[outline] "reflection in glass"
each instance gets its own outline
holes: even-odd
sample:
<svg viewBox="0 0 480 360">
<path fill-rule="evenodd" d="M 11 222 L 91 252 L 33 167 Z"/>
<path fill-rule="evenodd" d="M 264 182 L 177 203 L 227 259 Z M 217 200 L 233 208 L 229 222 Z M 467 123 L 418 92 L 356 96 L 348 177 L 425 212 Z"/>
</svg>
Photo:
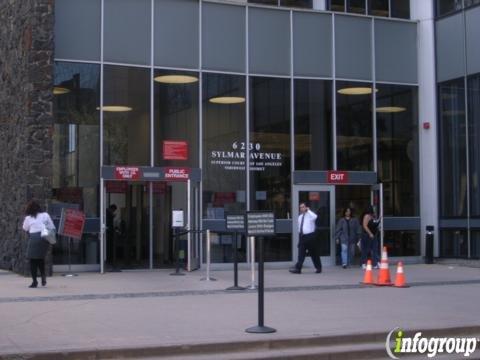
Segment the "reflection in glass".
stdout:
<svg viewBox="0 0 480 360">
<path fill-rule="evenodd" d="M 463 217 L 467 215 L 467 201 L 466 197 L 467 191 L 466 158 L 466 134 L 464 78 L 455 80 L 439 84 L 439 111 L 440 127 L 439 131 L 440 179 L 440 214 L 444 217 Z"/>
<path fill-rule="evenodd" d="M 347 0 L 347 12 L 352 13 L 363 14 L 367 13 L 366 12 L 365 0 Z"/>
<path fill-rule="evenodd" d="M 436 0 L 437 16 L 440 16 L 462 9 L 462 1 L 464 0 Z"/>
<path fill-rule="evenodd" d="M 389 0 L 369 0 L 368 2 L 369 6 L 368 13 L 369 15 L 387 17 L 389 16 Z"/>
<path fill-rule="evenodd" d="M 210 232 L 211 246 L 211 263 L 233 263 L 234 260 L 233 255 L 234 233 Z M 247 238 L 241 234 L 237 234 L 237 259 L 239 263 L 247 261 Z M 206 259 L 206 245 L 203 248 L 203 258 Z"/>
<path fill-rule="evenodd" d="M 104 165 L 150 165 L 150 87 L 149 76 L 150 72 L 148 69 L 120 66 L 104 65 L 104 98 L 103 102 L 104 120 Z M 112 111 L 112 107 L 116 108 L 118 111 Z"/>
<path fill-rule="evenodd" d="M 470 234 L 471 238 L 470 239 L 471 243 L 470 254 L 470 258 L 479 259 L 480 257 L 480 231 L 476 230 L 472 230 Z"/>
<path fill-rule="evenodd" d="M 154 150 L 155 166 L 179 166 L 198 167 L 199 158 L 198 153 L 198 136 L 199 111 L 198 107 L 199 99 L 199 87 L 198 74 L 194 73 L 165 70 L 156 70 L 154 77 L 154 127 L 155 131 Z"/>
<path fill-rule="evenodd" d="M 373 168 L 372 113 L 372 88 L 370 84 L 353 82 L 339 81 L 336 83 L 337 117 L 337 166 L 339 170 L 360 171 L 371 171 Z M 351 94 L 353 89 L 362 91 L 353 91 L 354 95 Z"/>
<path fill-rule="evenodd" d="M 417 256 L 421 255 L 421 248 L 420 235 L 419 231 L 401 230 L 403 231 L 384 231 L 384 244 L 388 249 L 388 256 Z"/>
<path fill-rule="evenodd" d="M 253 3 L 265 5 L 278 5 L 278 0 L 248 0 L 248 3 Z"/>
<path fill-rule="evenodd" d="M 245 78 L 242 76 L 204 73 L 203 80 L 203 203 L 203 217 L 208 218 L 217 218 L 224 219 L 224 212 L 244 211 L 246 207 L 245 185 L 246 181 L 245 174 L 245 135 L 246 131 L 245 92 Z"/>
<path fill-rule="evenodd" d="M 440 233 L 440 257 L 461 258 L 466 258 L 468 253 L 468 239 L 466 230 L 442 230 Z"/>
<path fill-rule="evenodd" d="M 419 178 L 417 114 L 417 92 L 416 87 L 410 86 L 388 85 L 377 85 L 378 89 L 376 93 L 378 168 L 378 175 L 380 180 L 384 185 L 384 216 L 417 216 L 419 212 Z"/>
<path fill-rule="evenodd" d="M 345 0 L 329 0 L 328 6 L 327 9 L 332 11 L 341 12 L 345 12 Z"/>
<path fill-rule="evenodd" d="M 280 6 L 284 6 L 302 8 L 309 8 L 311 9 L 313 5 L 313 0 L 280 0 Z"/>
<path fill-rule="evenodd" d="M 297 79 L 294 84 L 295 90 L 295 170 L 327 170 L 332 168 L 332 129 L 331 125 L 332 113 L 332 109 L 331 82 L 322 80 L 303 80 Z"/>
<path fill-rule="evenodd" d="M 480 0 L 464 0 L 464 4 L 465 8 L 479 4 L 480 4 Z"/>
<path fill-rule="evenodd" d="M 390 0 L 391 12 L 391 17 L 395 18 L 399 18 L 410 19 L 410 0 Z"/>
<path fill-rule="evenodd" d="M 53 143 L 52 174 L 52 197 L 49 211 L 54 221 L 59 221 L 61 204 L 67 203 L 83 210 L 88 218 L 99 218 L 99 163 L 100 159 L 99 150 L 100 145 L 99 138 L 99 112 L 95 109 L 99 106 L 100 96 L 100 65 L 57 62 L 54 69 L 54 122 L 52 138 Z M 71 257 L 73 264 L 99 264 L 99 242 L 97 233 L 85 233 L 80 241 L 72 240 Z M 68 264 L 68 241 L 64 238 L 59 237 L 57 243 L 53 248 L 53 261 L 54 265 Z"/>
<path fill-rule="evenodd" d="M 291 193 L 290 188 L 290 85 L 289 79 L 256 77 L 252 77 L 250 83 L 251 88 L 250 117 L 250 181 L 251 210 L 273 210 L 276 218 L 289 218 Z"/>
<path fill-rule="evenodd" d="M 467 92 L 468 100 L 469 137 L 469 167 L 470 203 L 470 215 L 476 217 L 480 217 L 480 144 L 478 140 L 480 137 L 480 74 L 468 78 L 468 94 Z"/>
</svg>

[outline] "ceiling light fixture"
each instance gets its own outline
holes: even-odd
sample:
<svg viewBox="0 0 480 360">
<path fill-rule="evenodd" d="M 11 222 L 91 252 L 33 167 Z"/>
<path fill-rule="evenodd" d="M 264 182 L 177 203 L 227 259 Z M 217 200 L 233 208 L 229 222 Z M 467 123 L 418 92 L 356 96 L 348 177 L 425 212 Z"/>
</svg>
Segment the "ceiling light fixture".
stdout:
<svg viewBox="0 0 480 360">
<path fill-rule="evenodd" d="M 348 88 L 343 88 L 338 90 L 338 93 L 345 95 L 364 95 L 371 94 L 372 92 L 372 88 L 370 87 L 346 87 Z M 378 89 L 375 89 L 375 92 L 378 92 Z"/>
<path fill-rule="evenodd" d="M 53 89 L 53 94 L 56 95 L 60 95 L 65 94 L 70 92 L 70 89 L 64 87 L 54 86 Z"/>
<path fill-rule="evenodd" d="M 237 104 L 244 103 L 245 101 L 245 97 L 227 96 L 224 96 L 220 97 L 214 97 L 209 99 L 209 102 L 216 104 Z"/>
<path fill-rule="evenodd" d="M 194 83 L 198 81 L 198 78 L 194 76 L 186 75 L 162 75 L 154 78 L 155 81 L 160 83 L 169 84 L 185 84 Z"/>
<path fill-rule="evenodd" d="M 405 107 L 391 106 L 387 106 L 383 107 L 377 107 L 376 110 L 377 112 L 382 113 L 396 113 L 406 111 L 406 109 Z"/>
<path fill-rule="evenodd" d="M 103 108 L 102 108 L 104 112 L 126 112 L 131 111 L 134 109 L 132 108 L 127 106 L 111 105 L 106 105 L 108 106 L 103 106 Z M 95 109 L 100 110 L 100 106 Z"/>
</svg>

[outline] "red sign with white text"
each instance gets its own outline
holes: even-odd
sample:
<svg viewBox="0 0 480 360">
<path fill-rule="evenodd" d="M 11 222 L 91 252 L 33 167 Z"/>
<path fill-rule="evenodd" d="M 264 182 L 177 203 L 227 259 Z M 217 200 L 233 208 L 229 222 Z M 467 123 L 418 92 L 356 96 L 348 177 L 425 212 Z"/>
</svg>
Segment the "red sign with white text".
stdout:
<svg viewBox="0 0 480 360">
<path fill-rule="evenodd" d="M 118 180 L 136 180 L 140 179 L 140 169 L 137 167 L 116 167 L 115 170 L 115 178 Z"/>
<path fill-rule="evenodd" d="M 64 208 L 61 216 L 59 229 L 58 233 L 63 236 L 72 238 L 77 239 L 81 239 L 83 233 L 83 229 L 85 224 L 85 215 L 82 211 L 71 209 Z"/>
<path fill-rule="evenodd" d="M 348 172 L 344 171 L 328 171 L 327 174 L 327 182 L 330 183 L 339 184 L 343 184 L 348 183 Z"/>
<path fill-rule="evenodd" d="M 187 181 L 189 178 L 190 169 L 184 167 L 178 168 L 168 167 L 170 168 L 165 168 L 165 180 L 180 180 Z"/>
<path fill-rule="evenodd" d="M 309 192 L 308 197 L 310 202 L 311 201 L 320 201 L 320 192 Z"/>
<path fill-rule="evenodd" d="M 188 143 L 185 141 L 178 141 L 165 140 L 163 143 L 163 160 L 188 160 Z"/>
</svg>

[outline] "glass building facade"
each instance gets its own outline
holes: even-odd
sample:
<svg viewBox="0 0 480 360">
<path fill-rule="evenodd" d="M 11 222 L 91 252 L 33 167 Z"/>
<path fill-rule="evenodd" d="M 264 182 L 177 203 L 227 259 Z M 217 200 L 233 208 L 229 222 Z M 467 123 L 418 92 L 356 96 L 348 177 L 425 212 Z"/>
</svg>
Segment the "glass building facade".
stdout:
<svg viewBox="0 0 480 360">
<path fill-rule="evenodd" d="M 82 265 L 101 263 L 101 238 L 106 243 L 104 259 L 122 267 L 162 267 L 172 263 L 175 244 L 163 240 L 172 236 L 170 213 L 184 193 L 198 198 L 190 210 L 197 227 L 212 230 L 212 262 L 231 262 L 232 235 L 226 231 L 224 218 L 227 213 L 260 210 L 272 211 L 276 218 L 277 237 L 265 241 L 267 262 L 290 262 L 296 256 L 296 231 L 297 201 L 304 197 L 325 212 L 325 226 L 335 221 L 342 207 L 354 205 L 358 216 L 370 202 L 383 212 L 383 241 L 393 256 L 421 257 L 419 182 L 419 143 L 417 49 L 417 24 L 409 19 L 410 9 L 406 1 L 323 1 L 323 11 L 316 11 L 317 1 L 240 1 L 236 4 L 194 0 L 56 0 L 54 169 L 53 204 L 73 204 L 86 212 L 88 226 L 84 240 L 73 242 L 73 262 Z M 441 209 L 449 216 L 466 216 L 465 195 L 477 196 L 477 184 L 461 174 L 475 169 L 467 164 L 467 149 L 471 164 L 478 148 L 466 138 L 466 126 L 476 132 L 475 122 L 465 122 L 465 112 L 475 113 L 475 93 L 464 92 L 465 86 L 452 81 L 438 86 L 451 99 L 444 104 L 449 114 L 439 117 L 447 134 L 458 134 L 443 170 L 447 174 L 458 168 L 458 179 L 449 178 L 455 194 Z M 177 181 L 118 181 L 105 175 L 108 168 L 133 167 L 144 169 L 197 169 L 201 175 L 194 189 L 182 188 Z M 326 174 L 333 171 L 348 173 L 350 180 L 340 185 L 327 182 Z M 321 254 L 334 262 L 336 248 L 327 235 Z M 55 249 L 55 265 L 66 264 L 67 243 Z M 249 241 L 243 236 L 238 245 L 241 261 L 248 261 Z M 478 77 L 468 77 L 468 86 L 478 89 Z M 381 182 L 383 190 L 379 197 L 371 188 Z M 469 102 L 452 99 L 462 91 Z M 332 200 L 324 201 L 324 191 Z"/>
</svg>

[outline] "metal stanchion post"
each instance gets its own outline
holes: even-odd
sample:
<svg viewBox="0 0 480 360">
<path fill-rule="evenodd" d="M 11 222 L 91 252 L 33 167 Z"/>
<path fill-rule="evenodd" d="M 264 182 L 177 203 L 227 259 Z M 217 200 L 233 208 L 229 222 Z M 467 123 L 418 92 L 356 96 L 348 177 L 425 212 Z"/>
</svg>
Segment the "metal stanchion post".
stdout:
<svg viewBox="0 0 480 360">
<path fill-rule="evenodd" d="M 210 234 L 210 230 L 207 229 L 206 231 L 207 251 L 207 256 L 206 273 L 206 277 L 199 279 L 202 281 L 216 281 L 216 279 L 210 277 L 210 260 L 211 262 L 210 253 L 211 249 Z"/>
<path fill-rule="evenodd" d="M 176 267 L 175 272 L 170 274 L 170 275 L 175 276 L 184 276 L 185 274 L 181 272 L 180 271 L 180 258 L 179 253 L 180 249 L 179 242 L 180 241 L 179 236 L 179 231 L 176 229 L 174 229 L 174 247 L 175 249 L 174 254 L 176 254 Z"/>
<path fill-rule="evenodd" d="M 251 282 L 250 286 L 246 287 L 249 289 L 257 289 L 257 287 L 255 283 L 255 240 L 254 236 L 249 238 L 250 242 L 250 251 L 251 257 L 250 255 L 251 267 Z"/>
<path fill-rule="evenodd" d="M 238 258 L 237 254 L 238 242 L 238 236 L 237 232 L 234 232 L 234 236 L 232 242 L 233 246 L 233 250 L 234 270 L 234 284 L 233 286 L 226 289 L 227 290 L 245 290 L 245 288 L 238 285 Z"/>
</svg>

